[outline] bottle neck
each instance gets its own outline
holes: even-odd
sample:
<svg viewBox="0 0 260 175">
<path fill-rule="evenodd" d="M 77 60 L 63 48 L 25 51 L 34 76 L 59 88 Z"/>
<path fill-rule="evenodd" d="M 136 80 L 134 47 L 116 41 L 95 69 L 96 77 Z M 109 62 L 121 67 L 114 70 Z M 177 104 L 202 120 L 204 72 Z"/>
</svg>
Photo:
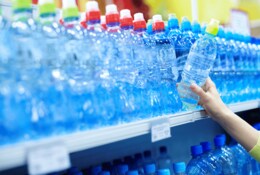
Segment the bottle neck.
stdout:
<svg viewBox="0 0 260 175">
<path fill-rule="evenodd" d="M 30 9 L 18 9 L 14 11 L 13 14 L 14 14 L 13 17 L 14 21 L 26 21 L 31 18 L 32 18 L 32 10 Z"/>
<path fill-rule="evenodd" d="M 118 22 L 111 22 L 113 23 L 108 23 L 107 26 L 107 31 L 110 32 L 116 32 L 120 30 L 120 27 Z"/>
<path fill-rule="evenodd" d="M 64 23 L 65 27 L 70 27 L 68 28 L 73 27 L 75 27 L 73 26 L 78 25 L 79 21 L 78 22 L 79 18 L 77 17 L 66 17 L 68 18 L 64 18 Z"/>
<path fill-rule="evenodd" d="M 46 25 L 50 24 L 54 22 L 55 22 L 55 13 L 48 13 L 50 14 L 45 14 L 41 15 L 40 19 L 40 23 Z"/>
</svg>

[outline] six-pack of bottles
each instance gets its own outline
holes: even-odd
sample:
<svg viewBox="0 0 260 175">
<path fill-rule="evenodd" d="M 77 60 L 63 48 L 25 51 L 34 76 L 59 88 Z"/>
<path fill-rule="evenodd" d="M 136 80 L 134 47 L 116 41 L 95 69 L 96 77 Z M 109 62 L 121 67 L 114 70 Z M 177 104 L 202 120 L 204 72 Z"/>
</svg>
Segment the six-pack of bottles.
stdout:
<svg viewBox="0 0 260 175">
<path fill-rule="evenodd" d="M 56 10 L 53 0 L 40 0 L 38 6 L 39 18 L 33 20 L 30 0 L 12 0 L 13 15 L 12 20 L 8 20 L 1 15 L 0 22 L 0 102 L 1 106 L 0 113 L 0 144 L 12 143 L 17 141 L 35 139 L 46 136 L 113 125 L 141 119 L 177 113 L 184 110 L 196 109 L 198 97 L 189 90 L 189 85 L 193 82 L 203 86 L 209 74 L 216 84 L 223 99 L 226 103 L 232 103 L 256 99 L 260 97 L 260 49 L 259 40 L 227 31 L 218 26 L 218 22 L 214 19 L 206 26 L 201 28 L 198 22 L 192 23 L 184 16 L 180 25 L 175 15 L 170 14 L 167 24 L 163 21 L 161 15 L 155 15 L 147 24 L 142 13 L 135 13 L 133 19 L 129 10 L 125 9 L 118 12 L 116 5 L 112 4 L 106 6 L 106 16 L 101 16 L 97 1 L 89 1 L 86 5 L 86 22 L 80 23 L 78 10 L 74 0 L 63 0 L 62 21 L 56 21 Z M 181 84 L 176 87 L 177 81 Z"/>
</svg>

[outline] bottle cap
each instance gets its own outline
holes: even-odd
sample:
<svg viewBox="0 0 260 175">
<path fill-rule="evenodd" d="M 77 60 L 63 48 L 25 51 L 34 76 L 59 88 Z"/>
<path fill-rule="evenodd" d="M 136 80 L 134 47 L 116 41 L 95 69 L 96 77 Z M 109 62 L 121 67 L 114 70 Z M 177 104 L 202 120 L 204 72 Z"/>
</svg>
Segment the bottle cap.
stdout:
<svg viewBox="0 0 260 175">
<path fill-rule="evenodd" d="M 195 20 L 194 22 L 193 20 L 192 27 L 192 32 L 195 33 L 201 33 L 201 27 L 199 22 Z"/>
<path fill-rule="evenodd" d="M 186 31 L 187 30 L 191 30 L 191 24 L 187 17 L 184 16 L 182 19 L 181 26 L 181 30 Z"/>
<path fill-rule="evenodd" d="M 191 146 L 191 152 L 192 156 L 197 156 L 202 154 L 203 153 L 202 146 L 200 145 L 193 145 L 195 146 Z"/>
<path fill-rule="evenodd" d="M 184 173 L 186 170 L 186 166 L 185 162 L 176 162 L 178 163 L 174 163 L 173 166 L 174 173 L 177 173 L 175 174 L 180 173 Z"/>
<path fill-rule="evenodd" d="M 146 29 L 146 23 L 144 19 L 143 13 L 137 13 L 135 14 L 134 15 L 134 19 L 133 23 L 134 27 L 134 30 L 145 29 Z"/>
<path fill-rule="evenodd" d="M 88 1 L 86 4 L 86 19 L 89 21 L 95 20 L 96 21 L 100 21 L 101 15 L 98 5 L 99 4 L 95 1 Z"/>
<path fill-rule="evenodd" d="M 210 142 L 201 142 L 200 144 L 202 147 L 204 153 L 211 151 L 212 147 L 211 149 L 211 146 Z"/>
<path fill-rule="evenodd" d="M 215 36 L 217 35 L 219 26 L 219 21 L 215 19 L 211 19 L 210 23 L 208 24 L 206 29 L 206 33 L 208 33 Z"/>
<path fill-rule="evenodd" d="M 154 15 L 153 18 L 153 26 L 152 24 L 153 31 L 164 30 L 165 30 L 165 25 L 163 20 L 162 22 L 162 16 L 158 14 L 156 15 Z"/>
<path fill-rule="evenodd" d="M 157 172 L 158 175 L 170 175 L 170 170 L 168 169 L 159 169 Z"/>
<path fill-rule="evenodd" d="M 117 8 L 117 6 L 113 4 L 110 4 L 106 6 L 106 22 L 107 24 L 114 23 L 119 23 L 119 14 Z"/>
<path fill-rule="evenodd" d="M 12 0 L 12 7 L 14 10 L 21 9 L 30 9 L 31 7 L 31 5 L 32 1 L 30 0 Z"/>
<path fill-rule="evenodd" d="M 128 170 L 127 175 L 139 175 L 138 171 L 134 170 L 130 171 L 129 172 Z"/>
<path fill-rule="evenodd" d="M 39 13 L 40 15 L 52 13 L 55 13 L 56 9 L 55 4 L 53 0 L 40 0 L 38 1 Z"/>
<path fill-rule="evenodd" d="M 175 14 L 169 14 L 168 17 L 168 27 L 169 29 L 178 28 L 179 27 L 179 23 L 177 18 Z"/>
<path fill-rule="evenodd" d="M 223 134 L 221 135 L 219 135 L 215 136 L 214 141 L 215 146 L 217 147 L 221 147 L 225 145 L 226 140 L 226 136 Z"/>
<path fill-rule="evenodd" d="M 79 13 L 75 0 L 64 0 L 62 1 L 63 9 L 62 14 L 63 18 L 78 17 L 79 15 Z"/>
<path fill-rule="evenodd" d="M 130 10 L 126 9 L 124 9 L 120 11 L 120 26 L 122 27 L 129 26 L 133 26 L 133 20 L 131 15 Z"/>
<path fill-rule="evenodd" d="M 167 149 L 166 146 L 161 146 L 159 149 L 161 154 L 166 153 L 167 153 Z"/>
<path fill-rule="evenodd" d="M 155 164 L 147 164 L 144 166 L 144 170 L 145 174 L 151 174 L 155 173 L 156 169 L 156 168 Z"/>
</svg>

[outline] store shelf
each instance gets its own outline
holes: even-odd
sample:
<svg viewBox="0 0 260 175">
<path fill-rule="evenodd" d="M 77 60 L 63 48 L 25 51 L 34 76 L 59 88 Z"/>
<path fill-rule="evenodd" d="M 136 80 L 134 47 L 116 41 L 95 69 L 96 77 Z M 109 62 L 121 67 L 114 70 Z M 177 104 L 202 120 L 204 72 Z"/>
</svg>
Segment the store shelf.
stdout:
<svg viewBox="0 0 260 175">
<path fill-rule="evenodd" d="M 98 129 L 90 131 L 80 132 L 52 138 L 43 139 L 39 141 L 28 142 L 4 147 L 0 148 L 0 171 L 24 165 L 26 164 L 26 157 L 28 149 L 29 149 L 38 145 L 47 145 L 53 142 L 63 142 L 67 148 L 70 153 L 76 152 L 114 142 L 150 133 L 151 126 L 154 122 L 159 121 L 166 118 L 169 122 L 171 127 L 180 125 L 188 123 L 207 118 L 207 116 L 203 110 L 198 111 L 179 113 L 174 115 L 158 117 L 154 118 L 121 125 Z M 258 100 L 246 102 L 229 105 L 230 109 L 235 112 L 239 112 L 248 110 L 258 108 L 260 107 L 260 103 L 259 99 Z"/>
</svg>

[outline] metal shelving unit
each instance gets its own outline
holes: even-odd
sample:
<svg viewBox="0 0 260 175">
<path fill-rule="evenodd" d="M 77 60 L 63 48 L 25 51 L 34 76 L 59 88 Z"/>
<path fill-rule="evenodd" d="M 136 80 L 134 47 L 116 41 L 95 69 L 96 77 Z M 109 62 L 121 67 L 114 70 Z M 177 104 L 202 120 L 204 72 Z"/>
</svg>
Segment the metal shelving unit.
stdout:
<svg viewBox="0 0 260 175">
<path fill-rule="evenodd" d="M 166 119 L 168 120 L 171 127 L 172 127 L 188 123 L 207 118 L 205 111 L 201 110 L 196 111 L 180 113 L 172 115 L 153 118 L 130 123 L 93 130 L 82 132 L 74 133 L 66 135 L 43 139 L 42 140 L 23 143 L 21 143 L 4 147 L 0 147 L 0 171 L 24 165 L 26 164 L 27 156 L 27 150 L 38 145 L 43 145 L 54 142 L 60 142 L 64 143 L 69 152 L 72 153 L 107 144 L 126 139 L 150 133 L 152 123 L 153 123 L 159 120 Z M 236 112 L 240 112 L 258 108 L 260 107 L 260 100 L 250 101 L 241 103 L 233 104 L 229 106 L 232 111 Z"/>
</svg>

